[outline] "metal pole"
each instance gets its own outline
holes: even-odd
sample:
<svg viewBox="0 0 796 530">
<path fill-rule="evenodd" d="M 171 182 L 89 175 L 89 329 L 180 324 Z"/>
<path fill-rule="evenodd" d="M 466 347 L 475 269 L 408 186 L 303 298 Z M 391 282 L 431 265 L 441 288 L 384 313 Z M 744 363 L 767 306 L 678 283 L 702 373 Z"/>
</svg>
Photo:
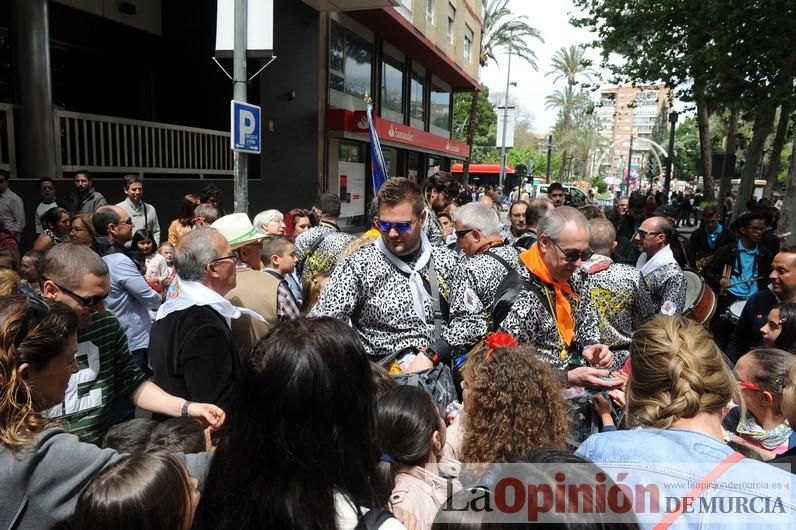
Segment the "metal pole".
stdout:
<svg viewBox="0 0 796 530">
<path fill-rule="evenodd" d="M 633 143 L 634 137 L 631 132 L 628 160 L 627 173 L 625 183 L 626 181 L 625 190 L 625 195 L 629 194 L 630 190 L 630 185 L 631 167 L 632 161 Z"/>
<path fill-rule="evenodd" d="M 509 53 L 508 57 L 507 76 L 504 111 L 502 132 L 501 153 L 501 165 L 499 179 L 499 187 L 502 192 L 506 174 L 506 135 L 507 129 L 508 107 L 510 80 L 511 55 L 512 55 L 511 45 L 510 43 L 508 49 Z"/>
<path fill-rule="evenodd" d="M 547 152 L 547 162 L 546 177 L 549 181 L 550 176 L 551 166 L 551 152 L 553 144 L 553 137 L 551 133 L 548 137 Z"/>
<path fill-rule="evenodd" d="M 670 188 L 670 184 L 672 172 L 672 167 L 674 152 L 675 130 L 678 114 L 676 111 L 672 111 L 669 116 L 670 126 L 670 133 L 665 175 L 664 192 L 664 197 L 668 200 Z"/>
<path fill-rule="evenodd" d="M 247 44 L 247 0 L 235 0 L 234 9 L 234 54 L 233 83 L 234 89 L 233 98 L 238 101 L 247 102 L 247 79 L 246 66 Z M 248 213 L 248 154 L 235 151 L 233 157 L 234 191 L 234 213 Z"/>
</svg>

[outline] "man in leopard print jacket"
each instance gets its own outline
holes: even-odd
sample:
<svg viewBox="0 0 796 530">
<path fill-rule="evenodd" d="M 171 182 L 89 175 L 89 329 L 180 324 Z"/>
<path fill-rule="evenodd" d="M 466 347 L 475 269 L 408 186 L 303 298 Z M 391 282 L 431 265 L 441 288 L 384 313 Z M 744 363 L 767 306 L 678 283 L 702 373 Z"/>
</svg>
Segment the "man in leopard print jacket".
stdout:
<svg viewBox="0 0 796 530">
<path fill-rule="evenodd" d="M 629 355 L 629 350 L 633 331 L 645 320 L 657 311 L 639 271 L 632 266 L 614 262 L 610 257 L 616 245 L 616 232 L 612 223 L 606 219 L 593 219 L 590 225 L 590 246 L 595 253 L 590 260 L 583 263 L 581 270 L 586 273 L 584 286 L 581 292 L 587 298 L 596 312 L 600 343 L 608 345 L 613 353 L 612 371 L 623 367 Z"/>
<path fill-rule="evenodd" d="M 358 332 L 367 352 L 376 360 L 396 352 L 427 349 L 427 356 L 447 360 L 453 349 L 463 349 L 477 342 L 484 333 L 480 316 L 455 299 L 461 280 L 457 257 L 449 249 L 431 244 L 423 231 L 423 223 L 427 215 L 423 202 L 422 192 L 418 185 L 405 178 L 390 178 L 379 191 L 379 215 L 376 223 L 381 235 L 374 245 L 361 248 L 338 264 L 310 317 L 328 316 L 348 320 Z M 435 337 L 434 306 L 432 299 L 433 283 L 429 271 L 434 275 L 440 297 L 440 308 L 444 319 L 440 336 Z M 448 325 L 454 319 L 456 325 Z"/>
<path fill-rule="evenodd" d="M 458 244 L 466 256 L 461 261 L 462 281 L 457 284 L 461 292 L 453 298 L 482 316 L 482 330 L 495 329 L 501 322 L 493 322 L 496 298 L 498 287 L 512 269 L 524 280 L 529 281 L 529 271 L 519 260 L 519 250 L 504 243 L 501 232 L 498 217 L 493 208 L 481 203 L 468 203 L 458 209 L 454 215 L 454 221 Z"/>
<path fill-rule="evenodd" d="M 569 385 L 601 389 L 616 387 L 619 383 L 608 378 L 612 355 L 608 347 L 600 343 L 596 314 L 588 299 L 580 296 L 584 279 L 582 275 L 575 275 L 583 261 L 591 257 L 592 252 L 589 246 L 589 224 L 583 215 L 574 208 L 562 206 L 547 214 L 538 226 L 539 241 L 519 257 L 530 273 L 531 288 L 520 293 L 501 326 L 507 332 L 517 337 L 520 342 L 533 344 L 540 358 L 549 363 Z"/>
<path fill-rule="evenodd" d="M 336 264 L 340 255 L 355 238 L 351 235 L 340 231 L 337 223 L 341 210 L 341 200 L 337 195 L 328 192 L 320 194 L 316 199 L 315 209 L 320 212 L 320 222 L 318 226 L 313 227 L 296 237 L 295 244 L 295 252 L 301 271 L 301 279 L 302 283 L 311 279 L 313 275 L 324 272 L 330 274 Z"/>
</svg>

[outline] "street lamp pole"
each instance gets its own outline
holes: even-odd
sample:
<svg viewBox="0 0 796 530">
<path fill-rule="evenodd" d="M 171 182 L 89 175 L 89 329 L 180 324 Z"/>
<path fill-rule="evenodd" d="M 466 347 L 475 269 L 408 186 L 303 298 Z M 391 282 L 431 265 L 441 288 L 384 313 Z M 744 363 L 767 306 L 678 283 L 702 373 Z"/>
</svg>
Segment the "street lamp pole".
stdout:
<svg viewBox="0 0 796 530">
<path fill-rule="evenodd" d="M 633 129 L 630 138 L 630 143 L 628 156 L 627 173 L 625 181 L 626 182 L 625 189 L 625 195 L 629 194 L 630 188 L 630 182 L 631 170 L 633 147 L 633 143 L 636 131 L 637 130 Z"/>
<path fill-rule="evenodd" d="M 547 150 L 547 163 L 546 176 L 549 181 L 550 176 L 551 166 L 551 154 L 553 143 L 553 137 L 551 133 L 548 137 Z"/>
<path fill-rule="evenodd" d="M 511 42 L 509 43 L 508 52 L 507 81 L 506 86 L 505 99 L 502 131 L 501 154 L 501 165 L 499 179 L 499 185 L 501 192 L 503 190 L 506 174 L 506 136 L 507 130 L 508 108 L 510 81 L 511 55 L 512 55 Z"/>
<path fill-rule="evenodd" d="M 678 114 L 675 110 L 671 111 L 669 116 L 670 128 L 670 133 L 666 166 L 664 188 L 664 197 L 668 200 L 670 189 L 674 151 L 675 131 L 676 123 L 678 118 Z"/>
</svg>

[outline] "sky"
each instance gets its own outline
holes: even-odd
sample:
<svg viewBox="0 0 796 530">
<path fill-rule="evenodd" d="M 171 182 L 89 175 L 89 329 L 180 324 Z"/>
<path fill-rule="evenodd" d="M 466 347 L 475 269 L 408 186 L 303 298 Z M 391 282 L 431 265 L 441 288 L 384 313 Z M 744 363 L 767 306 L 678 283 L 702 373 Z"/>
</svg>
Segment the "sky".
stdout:
<svg viewBox="0 0 796 530">
<path fill-rule="evenodd" d="M 556 110 L 544 110 L 545 97 L 557 88 L 565 86 L 561 79 L 557 84 L 552 83 L 555 76 L 544 76 L 551 68 L 551 59 L 557 49 L 579 44 L 587 44 L 594 40 L 594 35 L 585 29 L 572 27 L 569 22 L 570 15 L 578 13 L 570 0 L 510 0 L 508 6 L 516 14 L 526 16 L 529 23 L 541 31 L 544 42 L 531 41 L 530 45 L 535 50 L 538 60 L 538 71 L 534 71 L 527 63 L 513 56 L 511 63 L 511 82 L 517 81 L 517 87 L 510 87 L 509 97 L 532 116 L 532 132 L 547 134 L 554 124 L 556 117 Z M 488 86 L 491 94 L 497 93 L 504 94 L 506 89 L 508 58 L 507 53 L 496 54 L 497 63 L 491 62 L 480 70 L 480 80 Z M 586 56 L 596 64 L 600 63 L 598 50 L 589 49 Z"/>
</svg>

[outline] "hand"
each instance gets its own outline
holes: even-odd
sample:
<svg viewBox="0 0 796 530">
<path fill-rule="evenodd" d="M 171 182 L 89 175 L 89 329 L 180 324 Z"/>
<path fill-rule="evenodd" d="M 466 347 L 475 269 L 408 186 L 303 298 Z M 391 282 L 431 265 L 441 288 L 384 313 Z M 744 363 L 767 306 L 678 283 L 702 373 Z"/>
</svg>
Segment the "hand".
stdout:
<svg viewBox="0 0 796 530">
<path fill-rule="evenodd" d="M 417 372 L 433 368 L 433 363 L 423 352 L 419 352 L 409 365 L 406 371 L 410 373 L 413 372 Z"/>
<path fill-rule="evenodd" d="M 398 521 L 402 523 L 407 530 L 420 530 L 420 526 L 418 525 L 416 517 L 408 511 L 395 507 L 392 508 L 392 512 L 395 517 Z"/>
<path fill-rule="evenodd" d="M 611 406 L 608 400 L 600 394 L 597 394 L 592 397 L 592 402 L 594 407 L 597 414 L 601 416 L 610 415 L 611 411 Z"/>
<path fill-rule="evenodd" d="M 729 288 L 730 284 L 730 280 L 727 278 L 721 278 L 720 281 L 720 287 L 724 289 Z"/>
<path fill-rule="evenodd" d="M 615 371 L 610 374 L 613 379 L 621 382 L 621 384 L 618 388 L 624 391 L 627 383 L 628 378 L 628 374 L 624 372 L 620 371 Z"/>
<path fill-rule="evenodd" d="M 218 430 L 223 424 L 225 420 L 225 412 L 216 405 L 203 403 L 190 403 L 187 410 L 189 416 L 198 419 L 205 427 L 209 427 L 213 431 Z"/>
<path fill-rule="evenodd" d="M 578 386 L 600 390 L 613 388 L 618 386 L 619 382 L 612 379 L 607 380 L 602 378 L 609 375 L 609 370 L 587 367 L 579 367 L 567 372 L 568 383 L 572 386 Z"/>
<path fill-rule="evenodd" d="M 585 347 L 583 351 L 583 357 L 588 363 L 602 368 L 606 368 L 610 366 L 613 356 L 613 354 L 608 347 L 608 346 L 600 344 L 596 344 Z"/>
<path fill-rule="evenodd" d="M 448 425 L 454 423 L 461 414 L 463 410 L 463 405 L 457 401 L 453 401 L 448 407 L 446 418 Z"/>
<path fill-rule="evenodd" d="M 626 406 L 625 395 L 624 390 L 617 388 L 608 391 L 609 396 L 616 406 L 623 408 Z"/>
</svg>

